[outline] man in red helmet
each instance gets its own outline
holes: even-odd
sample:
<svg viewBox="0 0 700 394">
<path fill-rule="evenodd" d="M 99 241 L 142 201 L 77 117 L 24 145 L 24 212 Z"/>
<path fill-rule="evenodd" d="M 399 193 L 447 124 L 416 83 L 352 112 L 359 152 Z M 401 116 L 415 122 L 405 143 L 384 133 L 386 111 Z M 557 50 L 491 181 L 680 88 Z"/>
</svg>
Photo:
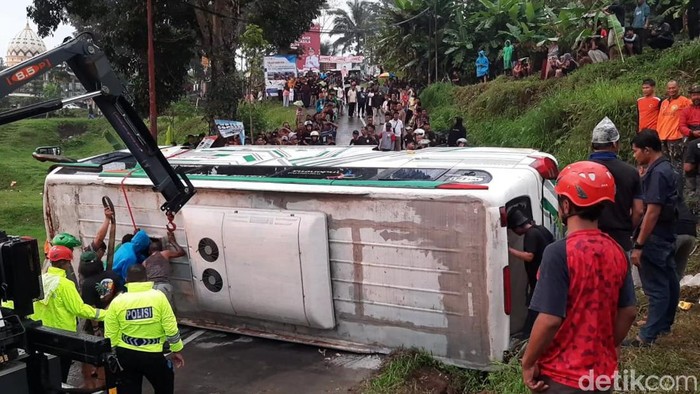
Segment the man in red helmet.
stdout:
<svg viewBox="0 0 700 394">
<path fill-rule="evenodd" d="M 567 237 L 550 245 L 545 249 L 539 273 L 539 277 L 530 308 L 538 313 L 522 363 L 523 381 L 532 391 L 554 393 L 611 392 L 617 365 L 617 348 L 628 333 L 636 314 L 634 287 L 626 254 L 614 239 L 599 230 L 598 221 L 605 201 L 614 202 L 615 180 L 605 166 L 594 162 L 585 161 L 572 164 L 562 170 L 555 188 L 559 202 L 559 215 L 567 229 Z"/>
<path fill-rule="evenodd" d="M 76 317 L 100 321 L 104 320 L 104 311 L 93 307 L 84 303 L 74 284 L 66 276 L 66 270 L 70 267 L 73 256 L 72 250 L 64 246 L 54 246 L 49 250 L 48 257 L 52 265 L 42 276 L 44 298 L 33 303 L 34 314 L 28 317 L 34 320 L 41 320 L 44 326 L 73 332 L 77 332 Z M 61 358 L 62 381 L 66 383 L 72 361 L 70 358 Z"/>
</svg>

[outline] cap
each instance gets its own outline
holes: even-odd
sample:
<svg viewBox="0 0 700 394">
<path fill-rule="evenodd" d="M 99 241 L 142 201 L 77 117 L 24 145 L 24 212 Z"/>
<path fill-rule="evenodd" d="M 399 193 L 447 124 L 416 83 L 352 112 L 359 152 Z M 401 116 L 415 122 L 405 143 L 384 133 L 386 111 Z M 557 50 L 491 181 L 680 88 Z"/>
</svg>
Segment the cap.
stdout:
<svg viewBox="0 0 700 394">
<path fill-rule="evenodd" d="M 519 209 L 512 209 L 508 214 L 508 229 L 514 229 L 520 227 L 530 222 L 529 218 L 522 213 Z"/>
<path fill-rule="evenodd" d="M 319 132 L 317 131 L 312 131 L 310 134 L 310 136 L 319 136 Z"/>
<path fill-rule="evenodd" d="M 419 129 L 416 129 L 414 133 L 417 135 L 425 135 L 425 130 L 421 128 L 417 128 Z"/>
<path fill-rule="evenodd" d="M 690 88 L 689 93 L 700 93 L 700 84 L 695 84 Z"/>
<path fill-rule="evenodd" d="M 96 261 L 97 259 L 97 254 L 93 251 L 86 251 L 81 254 L 80 259 L 81 262 L 89 262 Z"/>
<path fill-rule="evenodd" d="M 313 122 L 311 121 L 305 121 L 304 123 L 305 127 L 307 125 L 313 125 Z"/>
<path fill-rule="evenodd" d="M 599 144 L 611 143 L 619 141 L 620 135 L 616 127 L 612 121 L 607 117 L 606 117 L 598 123 L 593 130 L 592 137 L 592 143 L 601 143 Z"/>
<path fill-rule="evenodd" d="M 352 134 L 355 135 L 359 135 L 359 131 L 357 130 L 353 130 Z"/>
<path fill-rule="evenodd" d="M 457 143 L 467 143 L 467 139 L 465 138 L 459 138 L 457 141 Z"/>
</svg>

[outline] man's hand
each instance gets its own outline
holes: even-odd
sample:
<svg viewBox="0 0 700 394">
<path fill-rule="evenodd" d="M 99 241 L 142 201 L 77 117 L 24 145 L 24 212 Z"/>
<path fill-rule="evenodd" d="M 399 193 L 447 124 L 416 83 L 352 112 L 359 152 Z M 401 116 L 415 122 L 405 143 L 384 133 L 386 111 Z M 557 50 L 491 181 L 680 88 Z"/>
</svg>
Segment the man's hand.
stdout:
<svg viewBox="0 0 700 394">
<path fill-rule="evenodd" d="M 523 380 L 526 386 L 533 392 L 542 392 L 548 389 L 550 387 L 544 383 L 544 381 L 536 379 L 539 377 L 540 373 L 539 369 L 535 363 L 534 365 L 530 367 L 522 366 L 522 374 Z"/>
<path fill-rule="evenodd" d="M 173 361 L 176 368 L 180 368 L 185 366 L 185 362 L 184 358 L 180 352 L 173 352 L 171 356 Z"/>
<path fill-rule="evenodd" d="M 114 218 L 114 213 L 108 208 L 104 208 L 104 210 L 105 220 L 110 221 Z"/>
<path fill-rule="evenodd" d="M 642 251 L 641 249 L 634 249 L 631 254 L 631 261 L 635 266 L 640 267 L 641 263 Z"/>
</svg>

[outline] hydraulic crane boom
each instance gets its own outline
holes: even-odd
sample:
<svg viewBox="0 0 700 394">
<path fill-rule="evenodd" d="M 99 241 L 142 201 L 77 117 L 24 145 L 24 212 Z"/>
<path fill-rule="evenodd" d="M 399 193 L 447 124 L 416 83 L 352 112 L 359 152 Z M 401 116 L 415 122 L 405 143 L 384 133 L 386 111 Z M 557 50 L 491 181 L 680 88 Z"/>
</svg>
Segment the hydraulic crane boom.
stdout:
<svg viewBox="0 0 700 394">
<path fill-rule="evenodd" d="M 164 211 L 174 214 L 194 195 L 195 189 L 184 173 L 176 173 L 163 155 L 148 129 L 127 98 L 125 88 L 113 70 L 105 55 L 92 41 L 92 36 L 88 33 L 82 33 L 75 38 L 65 41 L 62 45 L 17 65 L 0 72 L 0 97 L 1 99 L 65 61 L 88 93 L 80 98 L 91 97 L 123 141 L 153 183 L 156 190 L 164 196 L 166 201 L 161 208 Z M 0 125 L 31 117 L 59 109 L 71 100 L 52 100 L 0 113 Z"/>
</svg>

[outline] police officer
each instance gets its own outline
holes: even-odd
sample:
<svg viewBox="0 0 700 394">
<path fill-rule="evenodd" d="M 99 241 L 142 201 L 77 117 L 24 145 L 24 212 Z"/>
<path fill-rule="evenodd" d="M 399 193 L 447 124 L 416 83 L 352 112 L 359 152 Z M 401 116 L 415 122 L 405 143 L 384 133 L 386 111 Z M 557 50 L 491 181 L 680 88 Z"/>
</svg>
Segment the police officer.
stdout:
<svg viewBox="0 0 700 394">
<path fill-rule="evenodd" d="M 118 393 L 123 394 L 140 394 L 144 375 L 152 385 L 156 394 L 169 394 L 174 392 L 174 373 L 171 362 L 163 356 L 163 345 L 167 341 L 172 352 L 172 357 L 176 367 L 184 366 L 184 359 L 180 352 L 184 346 L 179 333 L 175 316 L 165 294 L 153 288 L 153 282 L 148 282 L 145 268 L 140 263 L 130 267 L 127 272 L 127 292 L 119 295 L 112 301 L 105 317 L 105 336 L 110 339 L 112 346 L 116 348 L 116 353 L 123 370 L 117 385 Z"/>
<path fill-rule="evenodd" d="M 84 303 L 75 286 L 66 276 L 66 271 L 71 265 L 73 254 L 71 250 L 64 246 L 53 246 L 49 251 L 48 255 L 51 265 L 46 273 L 42 275 L 42 279 L 44 298 L 33 303 L 34 314 L 28 317 L 34 320 L 41 320 L 44 326 L 73 332 L 77 332 L 76 317 L 100 321 L 104 319 L 105 311 L 93 307 Z M 72 361 L 70 358 L 61 358 L 62 381 L 66 383 Z"/>
</svg>

